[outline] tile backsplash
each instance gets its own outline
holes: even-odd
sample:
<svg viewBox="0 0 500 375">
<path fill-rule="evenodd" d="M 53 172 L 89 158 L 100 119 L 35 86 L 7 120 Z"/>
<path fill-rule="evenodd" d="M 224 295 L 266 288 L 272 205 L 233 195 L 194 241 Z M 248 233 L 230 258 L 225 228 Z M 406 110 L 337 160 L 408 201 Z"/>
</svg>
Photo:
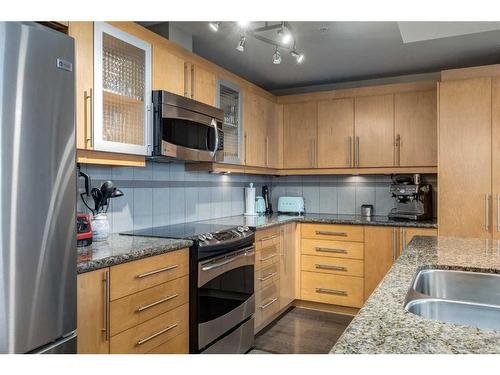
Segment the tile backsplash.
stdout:
<svg viewBox="0 0 500 375">
<path fill-rule="evenodd" d="M 389 176 L 380 175 L 372 176 L 296 176 L 278 177 L 232 174 L 212 174 L 205 172 L 186 172 L 183 163 L 154 163 L 148 162 L 145 168 L 113 167 L 104 167 L 81 164 L 81 170 L 89 174 L 92 180 L 92 187 L 98 187 L 106 180 L 111 180 L 124 192 L 124 196 L 111 200 L 108 216 L 112 232 L 116 233 L 121 231 L 200 220 L 204 220 L 244 214 L 244 187 L 253 182 L 257 189 L 257 195 L 260 195 L 262 185 L 268 184 L 271 188 L 273 208 L 277 208 L 278 197 L 284 195 L 305 196 L 306 212 L 315 213 L 346 214 L 360 213 L 360 206 L 365 203 L 374 204 L 376 215 L 386 215 L 394 206 L 394 201 L 389 192 L 391 181 Z M 436 207 L 437 182 L 436 175 L 424 176 L 424 182 L 432 183 L 434 190 L 434 203 Z M 78 211 L 87 211 L 78 196 Z"/>
</svg>

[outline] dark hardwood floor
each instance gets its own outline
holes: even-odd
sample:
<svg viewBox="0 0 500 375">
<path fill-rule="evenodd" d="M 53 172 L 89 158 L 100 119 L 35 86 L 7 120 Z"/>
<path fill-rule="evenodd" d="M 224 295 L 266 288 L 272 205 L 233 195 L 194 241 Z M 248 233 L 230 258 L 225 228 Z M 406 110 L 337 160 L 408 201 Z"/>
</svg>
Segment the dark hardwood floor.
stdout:
<svg viewBox="0 0 500 375">
<path fill-rule="evenodd" d="M 252 353 L 259 354 L 263 352 L 281 354 L 319 354 L 328 353 L 353 318 L 347 315 L 342 315 L 299 308 L 294 308 L 259 333 L 255 340 L 255 349 Z"/>
</svg>

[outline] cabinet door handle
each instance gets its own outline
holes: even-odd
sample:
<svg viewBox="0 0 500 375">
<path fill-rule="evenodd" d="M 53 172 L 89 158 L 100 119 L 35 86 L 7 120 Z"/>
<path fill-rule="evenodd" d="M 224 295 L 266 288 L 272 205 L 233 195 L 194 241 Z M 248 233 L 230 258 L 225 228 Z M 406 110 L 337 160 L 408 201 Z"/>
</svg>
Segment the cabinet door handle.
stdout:
<svg viewBox="0 0 500 375">
<path fill-rule="evenodd" d="M 316 247 L 315 250 L 317 252 L 324 252 L 342 254 L 347 254 L 347 250 L 343 249 L 332 248 Z"/>
<path fill-rule="evenodd" d="M 270 301 L 264 304 L 259 306 L 261 308 L 259 309 L 264 309 L 270 306 L 278 300 L 278 298 L 271 298 Z"/>
<path fill-rule="evenodd" d="M 356 167 L 359 167 L 360 163 L 360 141 L 359 136 L 356 136 L 356 142 L 355 149 L 356 155 L 355 160 Z"/>
<path fill-rule="evenodd" d="M 158 336 L 171 330 L 178 326 L 177 322 L 176 324 L 171 325 L 157 332 L 146 338 L 138 340 L 137 344 L 136 345 L 138 346 L 143 344 Z"/>
<path fill-rule="evenodd" d="M 172 294 L 174 295 L 170 295 L 162 299 L 144 306 L 140 306 L 137 310 L 137 312 L 141 312 L 150 308 L 158 305 L 162 303 L 166 302 L 175 298 L 178 297 L 178 294 Z"/>
<path fill-rule="evenodd" d="M 324 288 L 317 288 L 315 289 L 316 293 L 327 294 L 339 295 L 343 296 L 347 296 L 347 291 L 334 289 Z"/>
<path fill-rule="evenodd" d="M 187 61 L 184 64 L 184 96 L 187 97 L 189 96 L 188 90 L 189 82 L 189 78 L 190 74 Z"/>
<path fill-rule="evenodd" d="M 270 273 L 264 276 L 259 278 L 260 281 L 265 281 L 275 276 L 276 274 L 277 276 L 277 272 L 274 272 Z"/>
<path fill-rule="evenodd" d="M 165 272 L 176 268 L 179 266 L 176 264 L 174 265 L 173 265 L 162 268 L 144 273 L 136 276 L 136 278 L 142 278 L 157 274 L 163 272 Z"/>
<path fill-rule="evenodd" d="M 396 154 L 396 166 L 400 166 L 400 160 L 401 154 L 400 156 L 401 150 L 401 137 L 399 133 L 398 135 L 397 133 L 395 142 Z"/>
<path fill-rule="evenodd" d="M 260 259 L 261 262 L 266 261 L 273 258 L 277 256 L 277 253 L 275 253 L 267 257 L 263 258 Z"/>
<path fill-rule="evenodd" d="M 496 195 L 497 201 L 497 226 L 496 228 L 497 232 L 500 232 L 500 195 L 498 194 Z"/>
<path fill-rule="evenodd" d="M 195 96 L 195 68 L 194 64 L 191 64 L 191 91 L 190 95 L 193 100 Z"/>
<path fill-rule="evenodd" d="M 310 145 L 311 149 L 310 154 L 310 161 L 311 167 L 314 167 L 314 139 L 311 139 L 311 143 Z"/>
<path fill-rule="evenodd" d="M 86 149 L 88 144 L 93 149 L 93 90 L 91 87 L 88 92 L 84 90 L 84 130 L 86 139 L 85 140 L 85 147 Z M 90 102 L 90 105 L 86 104 Z M 89 107 L 90 109 L 90 115 L 89 112 Z M 90 121 L 88 120 L 90 117 Z"/>
<path fill-rule="evenodd" d="M 315 268 L 318 269 L 332 270 L 339 271 L 347 271 L 347 268 L 342 266 L 329 265 L 321 264 L 315 264 Z"/>
<path fill-rule="evenodd" d="M 244 164 L 247 165 L 247 149 L 248 151 L 247 144 L 247 133 L 245 130 L 244 137 Z"/>
<path fill-rule="evenodd" d="M 103 297 L 104 295 L 103 308 L 103 322 L 104 322 L 102 330 L 103 333 L 106 341 L 108 341 L 110 332 L 109 327 L 109 308 L 110 282 L 109 271 L 105 271 L 103 281 L 104 286 L 104 290 Z"/>
<path fill-rule="evenodd" d="M 350 167 L 354 166 L 352 164 L 352 138 L 350 135 L 347 140 L 347 145 L 348 159 L 347 157 L 348 166 Z"/>
<path fill-rule="evenodd" d="M 491 198 L 490 194 L 485 194 L 485 229 L 488 233 L 489 232 L 490 226 L 490 198 Z"/>
<path fill-rule="evenodd" d="M 265 163 L 266 167 L 269 165 L 268 160 L 268 136 L 266 136 L 265 141 Z"/>
<path fill-rule="evenodd" d="M 336 236 L 347 237 L 347 233 L 345 232 L 326 231 L 315 231 L 316 235 L 321 235 Z"/>
<path fill-rule="evenodd" d="M 393 236 L 392 240 L 393 244 L 393 253 L 392 255 L 393 261 L 396 261 L 397 253 L 397 234 L 395 226 L 393 229 Z"/>
</svg>

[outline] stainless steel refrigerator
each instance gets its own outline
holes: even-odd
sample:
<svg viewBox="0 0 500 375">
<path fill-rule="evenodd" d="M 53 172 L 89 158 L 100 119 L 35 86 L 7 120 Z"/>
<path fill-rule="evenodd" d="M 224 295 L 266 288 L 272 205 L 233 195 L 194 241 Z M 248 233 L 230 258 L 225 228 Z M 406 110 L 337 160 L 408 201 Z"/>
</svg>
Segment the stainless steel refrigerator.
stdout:
<svg viewBox="0 0 500 375">
<path fill-rule="evenodd" d="M 74 42 L 72 38 L 35 23 L 1 22 L 0 27 L 0 222 L 0 353 L 76 353 L 76 187 L 74 93 Z"/>
</svg>

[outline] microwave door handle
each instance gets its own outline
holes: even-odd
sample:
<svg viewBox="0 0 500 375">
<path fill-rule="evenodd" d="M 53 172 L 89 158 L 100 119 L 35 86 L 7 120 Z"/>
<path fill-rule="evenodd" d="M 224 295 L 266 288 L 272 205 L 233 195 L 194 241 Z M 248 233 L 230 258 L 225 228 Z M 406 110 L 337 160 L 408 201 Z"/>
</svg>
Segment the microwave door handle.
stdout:
<svg viewBox="0 0 500 375">
<path fill-rule="evenodd" d="M 217 123 L 215 119 L 212 119 L 211 124 L 213 126 L 215 133 L 215 144 L 213 152 L 211 154 L 212 158 L 214 158 L 215 160 L 216 153 L 218 149 L 219 143 L 219 136 L 218 132 Z"/>
</svg>

